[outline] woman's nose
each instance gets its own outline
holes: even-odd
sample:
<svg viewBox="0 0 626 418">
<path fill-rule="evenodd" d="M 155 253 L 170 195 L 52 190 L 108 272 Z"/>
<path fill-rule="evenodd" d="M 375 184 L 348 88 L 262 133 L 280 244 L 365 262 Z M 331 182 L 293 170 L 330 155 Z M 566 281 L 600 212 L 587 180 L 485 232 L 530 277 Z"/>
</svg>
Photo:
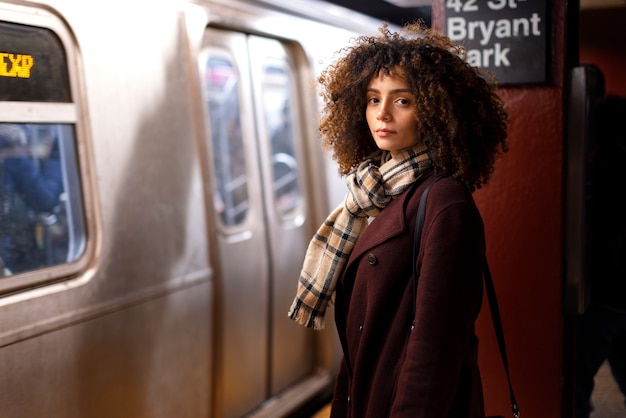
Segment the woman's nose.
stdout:
<svg viewBox="0 0 626 418">
<path fill-rule="evenodd" d="M 385 121 L 389 120 L 391 117 L 391 115 L 388 111 L 385 105 L 381 105 L 381 106 L 377 115 L 378 120 Z"/>
</svg>

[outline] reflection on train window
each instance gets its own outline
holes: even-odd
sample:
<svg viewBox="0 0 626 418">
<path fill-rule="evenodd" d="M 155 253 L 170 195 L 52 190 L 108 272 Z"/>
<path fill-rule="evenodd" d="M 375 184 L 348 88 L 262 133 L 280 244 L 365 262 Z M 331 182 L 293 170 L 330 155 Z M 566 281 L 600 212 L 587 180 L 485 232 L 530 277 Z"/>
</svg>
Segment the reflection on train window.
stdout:
<svg viewBox="0 0 626 418">
<path fill-rule="evenodd" d="M 4 277 L 76 260 L 85 248 L 85 228 L 73 126 L 68 124 L 22 124 L 0 123 L 0 260 L 1 265 L 0 276 Z"/>
<path fill-rule="evenodd" d="M 239 225 L 245 220 L 249 207 L 248 184 L 240 116 L 239 91 L 239 78 L 236 70 L 232 62 L 228 57 L 220 56 L 210 56 L 207 61 L 205 72 L 205 85 L 208 104 L 208 113 L 213 151 L 216 185 L 215 208 L 223 225 L 230 226 Z"/>
<path fill-rule="evenodd" d="M 294 215 L 302 200 L 301 192 L 299 187 L 298 172 L 294 141 L 295 137 L 292 101 L 291 103 L 292 87 L 291 75 L 285 63 L 277 60 L 272 60 L 265 65 L 262 89 L 262 102 L 266 125 L 267 135 L 270 140 L 273 184 L 274 203 L 279 216 L 283 218 Z"/>
</svg>

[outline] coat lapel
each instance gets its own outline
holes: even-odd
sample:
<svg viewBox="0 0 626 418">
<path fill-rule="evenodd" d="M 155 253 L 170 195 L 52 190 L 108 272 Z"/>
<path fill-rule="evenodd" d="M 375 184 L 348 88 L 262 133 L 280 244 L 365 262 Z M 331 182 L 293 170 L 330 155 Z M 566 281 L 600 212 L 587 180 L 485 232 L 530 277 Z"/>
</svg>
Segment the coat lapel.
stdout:
<svg viewBox="0 0 626 418">
<path fill-rule="evenodd" d="M 406 225 L 404 210 L 406 198 L 412 194 L 411 192 L 412 186 L 394 199 L 383 211 L 385 215 L 376 217 L 371 223 L 358 241 L 353 250 L 347 265 L 346 270 L 350 267 L 350 265 L 364 253 L 388 240 L 389 240 L 405 231 Z M 366 233 L 370 228 L 375 229 L 375 233 Z"/>
</svg>

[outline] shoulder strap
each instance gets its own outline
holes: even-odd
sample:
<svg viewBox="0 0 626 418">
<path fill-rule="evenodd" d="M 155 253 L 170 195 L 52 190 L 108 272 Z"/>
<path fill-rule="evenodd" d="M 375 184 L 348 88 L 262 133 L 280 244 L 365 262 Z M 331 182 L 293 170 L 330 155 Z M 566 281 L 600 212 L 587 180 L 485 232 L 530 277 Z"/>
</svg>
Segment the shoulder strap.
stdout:
<svg viewBox="0 0 626 418">
<path fill-rule="evenodd" d="M 426 202 L 429 191 L 433 185 L 445 176 L 439 176 L 434 179 L 431 182 L 426 188 L 422 194 L 418 208 L 417 217 L 414 235 L 412 256 L 413 260 L 412 266 L 413 272 L 412 282 L 414 299 L 413 300 L 412 313 L 413 313 L 412 318 L 411 330 L 413 330 L 415 324 L 416 312 L 417 276 L 416 263 L 419 252 L 421 238 L 425 217 Z"/>
<path fill-rule="evenodd" d="M 510 377 L 504 337 L 502 323 L 494 285 L 486 257 L 483 259 L 483 273 L 490 310 L 500 352 L 507 378 L 509 389 L 511 402 L 511 406 L 514 418 L 520 417 L 520 411 L 516 401 Z M 428 185 L 421 196 L 417 214 L 413 247 L 413 276 L 412 280 L 413 294 L 413 316 L 411 328 L 412 331 L 415 325 L 416 311 L 417 278 L 416 263 L 419 251 L 422 232 L 424 223 L 427 197 L 430 190 L 433 185 L 445 176 L 438 176 Z"/>
<path fill-rule="evenodd" d="M 503 330 L 495 289 L 489 267 L 486 257 L 484 258 L 484 268 L 483 266 L 485 283 L 492 319 L 496 333 L 499 349 L 508 381 L 511 403 L 514 418 L 519 418 L 520 414 L 518 405 L 516 401 L 510 377 Z"/>
</svg>

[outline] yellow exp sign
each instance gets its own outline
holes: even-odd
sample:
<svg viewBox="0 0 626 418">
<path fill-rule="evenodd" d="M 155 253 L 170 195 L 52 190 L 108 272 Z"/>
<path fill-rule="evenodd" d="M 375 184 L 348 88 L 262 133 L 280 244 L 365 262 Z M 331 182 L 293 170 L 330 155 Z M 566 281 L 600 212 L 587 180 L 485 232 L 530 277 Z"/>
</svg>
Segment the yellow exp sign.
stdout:
<svg viewBox="0 0 626 418">
<path fill-rule="evenodd" d="M 5 77 L 9 77 L 30 78 L 31 69 L 34 64 L 34 58 L 30 55 L 16 54 L 0 52 L 0 76 Z M 9 68 L 9 63 L 11 64 Z"/>
</svg>

